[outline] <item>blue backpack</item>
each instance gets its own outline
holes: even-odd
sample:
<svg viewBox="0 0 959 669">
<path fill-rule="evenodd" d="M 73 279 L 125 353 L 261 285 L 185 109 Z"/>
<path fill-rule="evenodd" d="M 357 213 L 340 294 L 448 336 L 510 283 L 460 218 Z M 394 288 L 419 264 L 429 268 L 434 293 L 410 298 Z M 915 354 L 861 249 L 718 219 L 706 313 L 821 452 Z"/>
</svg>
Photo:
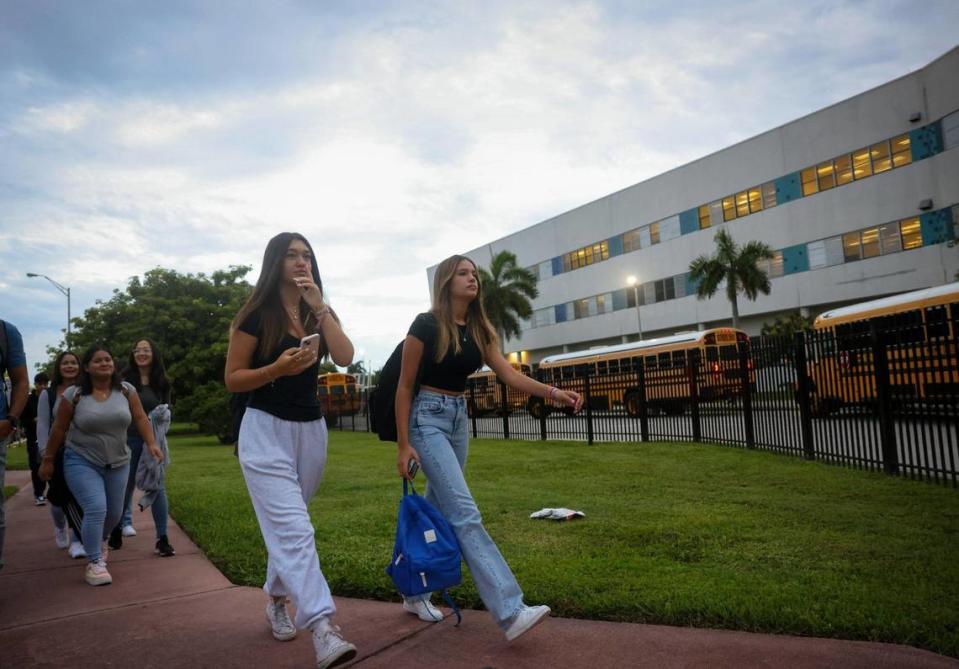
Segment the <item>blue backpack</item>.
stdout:
<svg viewBox="0 0 959 669">
<path fill-rule="evenodd" d="M 440 590 L 445 601 L 455 613 L 458 626 L 462 618 L 459 609 L 452 600 L 447 589 L 461 583 L 461 552 L 454 532 L 441 513 L 423 497 L 417 494 L 411 483 L 403 479 L 404 494 L 399 507 L 395 544 L 392 559 L 385 571 L 390 576 L 400 593 L 409 597 Z"/>
</svg>

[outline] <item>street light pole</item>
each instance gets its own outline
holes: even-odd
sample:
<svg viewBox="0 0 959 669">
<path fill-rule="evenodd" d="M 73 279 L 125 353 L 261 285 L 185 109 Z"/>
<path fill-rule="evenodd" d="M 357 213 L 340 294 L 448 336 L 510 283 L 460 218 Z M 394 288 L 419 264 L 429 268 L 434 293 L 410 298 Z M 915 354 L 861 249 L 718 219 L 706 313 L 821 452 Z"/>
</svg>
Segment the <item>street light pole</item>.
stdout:
<svg viewBox="0 0 959 669">
<path fill-rule="evenodd" d="M 67 300 L 67 315 L 68 315 L 66 332 L 68 339 L 71 332 L 71 289 L 64 286 L 46 275 L 27 272 L 27 277 L 32 278 L 40 277 L 44 278 L 57 288 L 60 292 L 66 296 Z"/>
<path fill-rule="evenodd" d="M 636 311 L 638 331 L 638 339 L 642 340 L 643 336 L 641 319 L 639 295 L 639 283 L 637 277 L 631 275 L 627 279 L 627 283 L 633 288 Z"/>
</svg>

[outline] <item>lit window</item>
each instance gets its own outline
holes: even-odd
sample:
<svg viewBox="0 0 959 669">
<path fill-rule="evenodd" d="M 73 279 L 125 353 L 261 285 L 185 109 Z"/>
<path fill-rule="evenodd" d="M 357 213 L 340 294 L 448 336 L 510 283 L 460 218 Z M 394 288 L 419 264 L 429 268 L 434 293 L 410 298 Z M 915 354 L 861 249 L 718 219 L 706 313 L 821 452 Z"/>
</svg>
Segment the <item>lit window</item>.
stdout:
<svg viewBox="0 0 959 669">
<path fill-rule="evenodd" d="M 736 217 L 735 201 L 733 195 L 722 199 L 723 215 L 723 220 L 726 221 L 734 220 Z"/>
<path fill-rule="evenodd" d="M 588 317 L 589 313 L 589 298 L 584 298 L 573 302 L 574 310 L 574 319 L 580 319 Z"/>
<path fill-rule="evenodd" d="M 846 154 L 835 159 L 836 185 L 843 185 L 851 182 L 853 178 L 852 159 L 850 154 Z"/>
<path fill-rule="evenodd" d="M 760 188 L 756 187 L 748 191 L 749 207 L 751 214 L 763 210 L 763 203 L 762 194 Z"/>
<path fill-rule="evenodd" d="M 908 134 L 903 134 L 891 140 L 894 167 L 899 167 L 911 163 L 911 152 L 910 139 Z"/>
<path fill-rule="evenodd" d="M 770 278 L 774 278 L 783 276 L 783 256 L 781 251 L 774 251 L 774 257 L 768 261 L 768 268 L 767 273 Z"/>
<path fill-rule="evenodd" d="M 660 243 L 659 222 L 650 224 L 649 229 L 650 238 L 651 244 L 656 244 Z"/>
<path fill-rule="evenodd" d="M 744 190 L 743 192 L 737 193 L 735 197 L 736 201 L 736 207 L 737 217 L 742 217 L 750 214 L 748 192 Z"/>
<path fill-rule="evenodd" d="M 598 260 L 606 260 L 609 258 L 609 254 L 608 241 L 604 241 L 597 244 L 595 248 L 599 250 L 594 251 L 594 255 L 598 256 Z"/>
<path fill-rule="evenodd" d="M 880 240 L 879 229 L 876 227 L 863 230 L 861 234 L 861 249 L 863 258 L 872 258 L 880 255 Z"/>
<path fill-rule="evenodd" d="M 872 172 L 872 167 L 870 159 L 869 149 L 865 148 L 853 153 L 853 162 L 854 178 L 857 180 L 871 176 Z"/>
<path fill-rule="evenodd" d="M 807 196 L 818 192 L 815 168 L 809 168 L 801 171 L 801 178 L 803 195 Z"/>
<path fill-rule="evenodd" d="M 879 226 L 880 244 L 882 255 L 898 252 L 902 250 L 899 222 L 889 223 Z"/>
<path fill-rule="evenodd" d="M 860 234 L 857 230 L 857 232 L 848 233 L 843 235 L 843 242 L 844 262 L 850 262 L 855 261 L 860 259 Z"/>
<path fill-rule="evenodd" d="M 888 141 L 883 141 L 871 146 L 870 149 L 874 173 L 880 173 L 892 169 L 892 163 Z"/>
<path fill-rule="evenodd" d="M 762 205 L 765 210 L 776 206 L 777 204 L 775 182 L 767 182 L 761 186 L 762 194 Z"/>
<path fill-rule="evenodd" d="M 905 250 L 922 247 L 920 222 L 918 218 L 905 219 L 900 221 L 900 225 L 902 242 L 902 246 Z"/>
<path fill-rule="evenodd" d="M 640 229 L 637 228 L 623 233 L 624 252 L 629 252 L 637 250 L 641 248 L 640 235 Z"/>
<path fill-rule="evenodd" d="M 563 260 L 563 271 L 567 272 L 571 271 L 572 267 L 572 253 L 567 253 L 562 256 Z"/>
<path fill-rule="evenodd" d="M 703 205 L 698 208 L 698 212 L 699 224 L 700 229 L 704 229 L 710 227 L 710 210 L 709 205 Z"/>
<path fill-rule="evenodd" d="M 818 180 L 818 187 L 820 191 L 831 189 L 836 185 L 835 174 L 832 161 L 830 160 L 818 165 L 816 169 Z"/>
</svg>

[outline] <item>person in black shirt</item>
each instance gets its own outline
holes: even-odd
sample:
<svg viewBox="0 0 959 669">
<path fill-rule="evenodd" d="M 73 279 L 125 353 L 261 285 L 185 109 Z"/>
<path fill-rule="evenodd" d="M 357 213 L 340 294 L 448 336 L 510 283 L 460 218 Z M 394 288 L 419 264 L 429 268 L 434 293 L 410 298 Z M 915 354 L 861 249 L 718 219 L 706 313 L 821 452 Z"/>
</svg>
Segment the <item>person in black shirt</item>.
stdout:
<svg viewBox="0 0 959 669">
<path fill-rule="evenodd" d="M 411 480 L 410 461 L 417 461 L 428 478 L 426 498 L 440 511 L 453 528 L 483 603 L 510 641 L 518 637 L 543 620 L 551 610 L 545 606 L 527 606 L 515 577 L 487 532 L 464 477 L 468 448 L 468 422 L 464 394 L 467 377 L 485 362 L 509 386 L 527 394 L 543 397 L 558 405 L 580 409 L 582 401 L 577 393 L 547 386 L 516 371 L 499 352 L 497 337 L 483 309 L 481 286 L 474 261 L 457 254 L 440 263 L 434 275 L 432 311 L 416 316 L 404 343 L 400 376 L 395 400 L 398 442 L 397 468 L 400 475 Z M 404 599 L 404 609 L 425 621 L 440 621 L 443 615 L 430 603 L 430 593 L 420 597 Z M 417 376 L 420 384 L 418 393 L 413 397 Z"/>
<path fill-rule="evenodd" d="M 46 504 L 45 492 L 47 483 L 39 478 L 38 471 L 40 464 L 40 455 L 38 451 L 37 434 L 38 400 L 39 396 L 46 388 L 49 382 L 49 377 L 44 371 L 34 375 L 34 386 L 27 398 L 26 404 L 20 418 L 27 439 L 28 458 L 35 501 L 35 505 L 40 506 Z"/>
<path fill-rule="evenodd" d="M 344 640 L 330 620 L 336 610 L 327 581 L 321 570 L 307 504 L 318 488 L 326 462 L 327 431 L 317 396 L 319 358 L 328 354 L 336 365 L 347 366 L 352 362 L 354 349 L 333 311 L 325 304 L 321 280 L 310 243 L 299 233 L 280 233 L 271 239 L 264 254 L 261 273 L 253 292 L 233 321 L 225 371 L 225 387 L 232 393 L 250 392 L 239 432 L 238 456 L 269 557 L 264 591 L 270 596 L 265 612 L 275 638 L 282 641 L 293 639 L 298 629 L 311 629 L 319 668 L 348 661 L 356 655 L 356 647 Z M 319 356 L 299 344 L 302 337 L 320 334 Z M 297 606 L 295 624 L 290 620 L 285 601 L 289 595 Z"/>
</svg>

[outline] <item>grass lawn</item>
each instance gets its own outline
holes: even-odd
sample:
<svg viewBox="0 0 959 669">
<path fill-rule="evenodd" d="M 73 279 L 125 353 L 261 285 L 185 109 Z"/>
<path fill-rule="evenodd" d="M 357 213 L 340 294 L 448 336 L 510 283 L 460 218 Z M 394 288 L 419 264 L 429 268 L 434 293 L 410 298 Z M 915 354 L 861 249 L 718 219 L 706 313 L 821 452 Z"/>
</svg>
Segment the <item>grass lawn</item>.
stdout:
<svg viewBox="0 0 959 669">
<path fill-rule="evenodd" d="M 3 489 L 4 499 L 8 499 L 14 495 L 19 489 L 15 486 L 9 485 L 5 485 Z"/>
<path fill-rule="evenodd" d="M 754 451 L 690 443 L 606 444 L 473 440 L 468 477 L 488 529 L 515 572 L 529 603 L 548 603 L 558 616 L 699 626 L 904 643 L 959 656 L 959 494 L 958 490 Z M 390 556 L 401 486 L 394 468 L 394 448 L 368 435 L 333 432 L 325 481 L 310 505 L 322 564 L 334 594 L 386 600 L 399 599 L 383 569 Z M 181 433 L 172 438 L 173 462 L 166 480 L 174 517 L 234 583 L 260 586 L 264 577 L 266 554 L 239 467 L 230 447 L 217 446 L 215 439 Z M 587 519 L 568 523 L 528 519 L 531 512 L 552 505 L 584 510 Z M 453 591 L 461 605 L 482 607 L 465 569 L 465 583 Z"/>
</svg>

